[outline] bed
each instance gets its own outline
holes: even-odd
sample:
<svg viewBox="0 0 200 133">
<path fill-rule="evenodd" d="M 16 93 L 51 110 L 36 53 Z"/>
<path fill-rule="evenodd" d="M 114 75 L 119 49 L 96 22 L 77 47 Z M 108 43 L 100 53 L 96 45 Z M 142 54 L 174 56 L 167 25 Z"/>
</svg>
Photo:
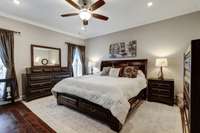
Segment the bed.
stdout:
<svg viewBox="0 0 200 133">
<path fill-rule="evenodd" d="M 117 67 L 115 68 L 126 66 L 135 66 L 139 68 L 143 72 L 144 76 L 143 78 L 138 77 L 133 79 L 127 78 L 113 78 L 104 76 L 92 75 L 75 78 L 65 79 L 58 83 L 52 90 L 52 92 L 57 99 L 57 104 L 65 106 L 76 110 L 107 124 L 115 131 L 119 132 L 123 125 L 129 112 L 134 109 L 140 104 L 142 100 L 146 98 L 146 85 L 147 63 L 147 59 L 142 59 L 138 60 L 117 60 L 101 61 L 101 71 L 105 67 Z"/>
</svg>

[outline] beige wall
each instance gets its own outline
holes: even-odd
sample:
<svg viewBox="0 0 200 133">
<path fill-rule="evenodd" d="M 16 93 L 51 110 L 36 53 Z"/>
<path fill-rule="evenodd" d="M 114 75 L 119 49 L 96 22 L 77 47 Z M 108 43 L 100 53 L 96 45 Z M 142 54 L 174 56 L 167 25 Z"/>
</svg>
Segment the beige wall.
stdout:
<svg viewBox="0 0 200 133">
<path fill-rule="evenodd" d="M 169 67 L 164 69 L 166 79 L 167 78 L 171 78 L 175 79 L 176 85 L 176 93 L 182 91 L 183 67 L 183 52 L 185 48 L 189 45 L 191 40 L 194 39 L 200 38 L 200 11 L 195 13 L 151 24 L 135 28 L 94 38 L 86 40 L 85 41 L 71 36 L 69 36 L 45 29 L 6 18 L 4 17 L 0 17 L 0 28 L 4 28 L 19 31 L 21 32 L 21 35 L 15 35 L 15 64 L 21 95 L 21 74 L 25 71 L 25 67 L 30 67 L 31 63 L 30 56 L 30 44 L 36 44 L 57 47 L 62 49 L 62 66 L 67 66 L 67 49 L 64 43 L 66 41 L 78 44 L 87 44 L 86 52 L 87 60 L 94 59 L 102 60 L 103 59 L 108 59 L 107 55 L 110 43 L 119 42 L 123 41 L 127 42 L 131 40 L 137 40 L 137 58 L 147 58 L 149 62 L 148 65 L 148 77 L 156 77 L 159 69 L 155 67 L 155 57 L 167 57 L 169 61 Z"/>
<path fill-rule="evenodd" d="M 196 12 L 191 14 L 182 16 L 167 20 L 147 25 L 135 28 L 130 29 L 123 31 L 102 36 L 86 40 L 85 41 L 87 53 L 87 60 L 97 60 L 108 59 L 107 55 L 109 48 L 109 44 L 112 43 L 124 41 L 127 42 L 133 40 L 137 40 L 137 58 L 148 58 L 148 77 L 157 77 L 157 73 L 159 69 L 155 67 L 155 58 L 160 57 L 168 57 L 169 66 L 164 69 L 164 74 L 166 78 L 171 78 L 175 79 L 175 84 L 176 88 L 175 93 L 182 92 L 183 72 L 183 53 L 185 49 L 190 43 L 190 40 L 200 38 L 200 12 Z"/>
<path fill-rule="evenodd" d="M 15 35 L 15 56 L 14 54 L 15 60 L 15 64 L 17 76 L 18 81 L 20 90 L 20 96 L 21 94 L 21 74 L 25 72 L 25 67 L 30 67 L 31 65 L 30 50 L 30 46 L 31 44 L 35 44 L 49 46 L 54 47 L 61 48 L 62 60 L 62 66 L 66 66 L 67 64 L 67 48 L 64 42 L 70 42 L 78 44 L 84 44 L 84 41 L 80 39 L 62 34 L 52 31 L 48 30 L 38 27 L 13 20 L 5 18 L 6 17 L 0 17 L 0 28 L 4 28 L 13 30 L 18 31 L 22 32 L 21 33 L 20 35 Z"/>
</svg>

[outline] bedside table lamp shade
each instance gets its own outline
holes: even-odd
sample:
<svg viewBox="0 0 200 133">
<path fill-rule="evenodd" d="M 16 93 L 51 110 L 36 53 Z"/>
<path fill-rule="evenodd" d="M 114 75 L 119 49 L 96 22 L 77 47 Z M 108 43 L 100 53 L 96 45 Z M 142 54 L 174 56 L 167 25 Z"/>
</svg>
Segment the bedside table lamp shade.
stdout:
<svg viewBox="0 0 200 133">
<path fill-rule="evenodd" d="M 156 60 L 156 64 L 154 64 L 158 67 L 162 67 L 160 66 L 164 67 L 167 67 L 168 65 L 168 63 L 167 58 L 157 58 Z"/>
<path fill-rule="evenodd" d="M 160 74 L 159 78 L 160 80 L 164 80 L 163 71 L 163 67 L 167 67 L 168 65 L 168 63 L 167 58 L 157 58 L 156 61 L 155 65 L 156 67 L 160 67 Z"/>
</svg>

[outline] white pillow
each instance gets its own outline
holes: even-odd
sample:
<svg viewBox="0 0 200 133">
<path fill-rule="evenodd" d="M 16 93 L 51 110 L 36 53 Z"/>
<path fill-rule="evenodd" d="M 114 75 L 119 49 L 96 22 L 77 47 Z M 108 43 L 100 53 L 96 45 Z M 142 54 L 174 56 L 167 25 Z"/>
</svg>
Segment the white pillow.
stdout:
<svg viewBox="0 0 200 133">
<path fill-rule="evenodd" d="M 101 76 L 108 76 L 109 74 L 109 70 L 110 72 L 111 67 L 103 67 L 103 70 L 101 72 Z"/>
<path fill-rule="evenodd" d="M 120 69 L 121 68 L 111 68 L 109 72 L 109 76 L 114 77 L 119 77 Z"/>
<path fill-rule="evenodd" d="M 146 78 L 145 77 L 145 76 L 143 72 L 141 71 L 143 70 L 138 70 L 137 78 L 138 77 Z"/>
</svg>

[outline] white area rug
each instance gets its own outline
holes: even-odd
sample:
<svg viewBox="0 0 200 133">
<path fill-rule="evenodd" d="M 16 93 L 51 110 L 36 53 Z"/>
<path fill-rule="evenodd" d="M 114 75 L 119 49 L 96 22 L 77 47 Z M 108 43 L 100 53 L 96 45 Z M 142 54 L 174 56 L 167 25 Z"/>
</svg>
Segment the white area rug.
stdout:
<svg viewBox="0 0 200 133">
<path fill-rule="evenodd" d="M 56 99 L 52 96 L 43 98 L 26 103 L 23 103 L 30 109 L 39 117 L 57 132 L 60 133 L 115 133 L 108 126 L 101 123 L 95 120 L 75 111 L 70 109 L 63 106 L 56 105 Z M 179 108 L 175 106 L 173 107 L 162 104 L 150 102 L 144 102 L 137 110 L 129 115 L 127 120 L 123 128 L 120 133 L 182 133 L 182 128 L 181 117 Z"/>
</svg>

